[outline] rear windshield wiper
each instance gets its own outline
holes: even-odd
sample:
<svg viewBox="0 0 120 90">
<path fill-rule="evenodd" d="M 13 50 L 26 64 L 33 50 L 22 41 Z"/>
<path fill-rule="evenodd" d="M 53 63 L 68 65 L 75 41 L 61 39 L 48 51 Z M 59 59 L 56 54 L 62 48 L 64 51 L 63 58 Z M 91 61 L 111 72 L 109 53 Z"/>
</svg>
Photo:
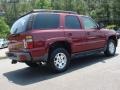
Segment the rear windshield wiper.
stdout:
<svg viewBox="0 0 120 90">
<path fill-rule="evenodd" d="M 15 37 L 16 36 L 21 35 L 19 34 L 10 34 Z"/>
</svg>

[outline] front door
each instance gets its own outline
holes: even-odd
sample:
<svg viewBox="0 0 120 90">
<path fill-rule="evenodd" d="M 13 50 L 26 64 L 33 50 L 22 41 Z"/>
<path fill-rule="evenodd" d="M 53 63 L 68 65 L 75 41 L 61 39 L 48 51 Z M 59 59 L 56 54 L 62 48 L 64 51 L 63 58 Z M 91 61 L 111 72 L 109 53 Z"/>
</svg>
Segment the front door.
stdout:
<svg viewBox="0 0 120 90">
<path fill-rule="evenodd" d="M 101 30 L 97 28 L 97 26 L 96 22 L 91 19 L 90 17 L 82 16 L 83 25 L 86 35 L 86 43 L 84 47 L 86 50 L 90 50 L 95 49 L 103 48 L 105 44 L 105 37 L 104 32 L 103 34 Z"/>
</svg>

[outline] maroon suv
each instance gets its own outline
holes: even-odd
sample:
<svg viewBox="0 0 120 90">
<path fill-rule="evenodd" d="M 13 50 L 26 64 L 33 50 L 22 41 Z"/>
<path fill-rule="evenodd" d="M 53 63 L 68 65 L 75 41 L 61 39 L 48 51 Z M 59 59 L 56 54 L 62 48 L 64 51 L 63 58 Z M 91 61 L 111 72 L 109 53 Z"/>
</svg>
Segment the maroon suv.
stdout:
<svg viewBox="0 0 120 90">
<path fill-rule="evenodd" d="M 11 60 L 12 58 L 12 63 L 23 62 L 27 64 L 28 66 L 33 67 L 37 67 L 41 65 L 41 63 L 46 63 L 49 67 L 50 69 L 54 71 L 59 72 L 65 71 L 68 67 L 70 63 L 71 57 L 75 55 L 86 55 L 93 54 L 99 52 L 104 52 L 106 56 L 114 56 L 116 51 L 117 43 L 117 39 L 116 32 L 114 31 L 101 28 L 91 17 L 82 15 L 78 15 L 77 13 L 69 11 L 45 10 L 33 10 L 33 11 L 23 16 L 16 21 L 13 25 L 11 29 L 11 34 L 8 39 L 9 39 L 9 51 L 7 55 Z"/>
</svg>

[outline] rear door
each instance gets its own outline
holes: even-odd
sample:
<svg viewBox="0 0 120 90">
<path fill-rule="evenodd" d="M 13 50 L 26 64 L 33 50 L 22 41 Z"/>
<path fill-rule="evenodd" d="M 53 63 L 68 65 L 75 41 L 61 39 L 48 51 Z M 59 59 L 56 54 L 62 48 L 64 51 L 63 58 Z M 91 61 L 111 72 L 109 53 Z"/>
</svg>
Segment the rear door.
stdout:
<svg viewBox="0 0 120 90">
<path fill-rule="evenodd" d="M 104 47 L 105 43 L 105 36 L 103 32 L 99 29 L 98 30 L 97 25 L 95 21 L 91 18 L 86 16 L 82 16 L 82 19 L 84 28 L 86 35 L 86 45 L 85 43 L 84 48 L 87 50 L 98 49 Z"/>
<path fill-rule="evenodd" d="M 65 24 L 64 27 L 65 34 L 68 40 L 69 39 L 70 40 L 72 47 L 72 51 L 75 53 L 79 52 L 84 50 L 83 45 L 84 47 L 85 39 L 85 33 L 81 26 L 80 21 L 78 17 L 73 15 L 67 15 L 63 18 L 65 18 L 64 21 L 65 19 L 64 24 Z"/>
</svg>

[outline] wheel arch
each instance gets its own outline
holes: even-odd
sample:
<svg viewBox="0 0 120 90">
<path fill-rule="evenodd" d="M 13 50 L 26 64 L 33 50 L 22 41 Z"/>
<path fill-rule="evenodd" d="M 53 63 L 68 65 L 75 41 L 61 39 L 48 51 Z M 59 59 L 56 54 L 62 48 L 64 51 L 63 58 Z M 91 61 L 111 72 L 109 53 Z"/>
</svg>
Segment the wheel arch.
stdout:
<svg viewBox="0 0 120 90">
<path fill-rule="evenodd" d="M 67 50 L 70 55 L 71 55 L 72 51 L 71 45 L 70 42 L 66 41 L 57 41 L 52 43 L 47 47 L 49 47 L 48 52 L 49 55 L 54 49 L 59 48 L 63 48 Z"/>
<path fill-rule="evenodd" d="M 111 39 L 115 41 L 115 45 L 117 46 L 118 45 L 118 41 L 116 36 L 114 35 L 108 37 L 108 41 Z"/>
</svg>

